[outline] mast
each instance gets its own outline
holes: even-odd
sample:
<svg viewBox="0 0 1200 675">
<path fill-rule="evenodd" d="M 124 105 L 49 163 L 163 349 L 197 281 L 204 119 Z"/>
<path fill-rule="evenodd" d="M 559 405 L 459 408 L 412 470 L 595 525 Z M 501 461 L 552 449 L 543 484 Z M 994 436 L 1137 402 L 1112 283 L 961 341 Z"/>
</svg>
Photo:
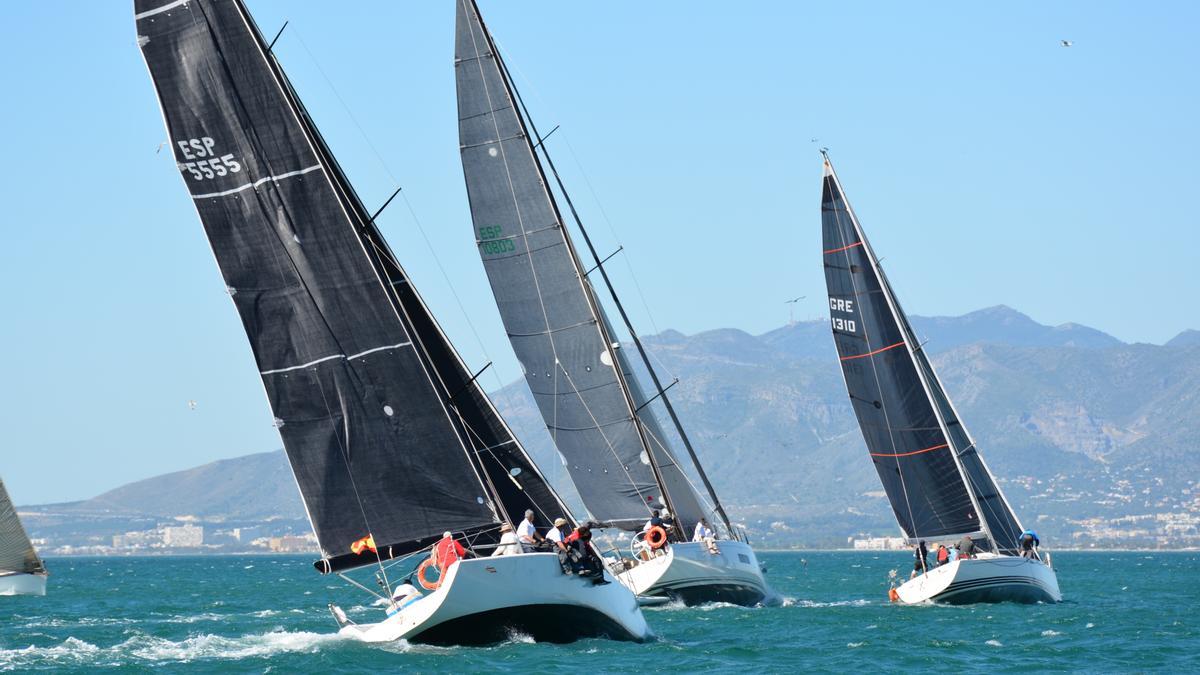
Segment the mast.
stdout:
<svg viewBox="0 0 1200 675">
<path fill-rule="evenodd" d="M 524 113 L 523 117 L 538 140 L 537 144 L 576 223 L 595 264 L 595 269 L 600 271 L 606 287 L 633 341 L 657 392 L 655 398 L 661 398 L 694 466 L 713 501 L 714 507 L 731 537 L 735 539 L 739 538 L 716 492 L 707 475 L 656 371 L 649 358 L 646 350 L 625 308 L 589 235 L 557 170 L 546 146 L 518 90 L 512 81 L 503 58 L 493 44 L 492 48 L 505 79 Z M 659 477 L 660 488 L 667 490 Z M 564 230 L 564 236 L 570 241 L 569 234 Z"/>
<path fill-rule="evenodd" d="M 953 447 L 954 441 L 942 411 L 934 398 L 929 382 L 916 353 L 916 339 L 883 271 L 870 243 L 860 225 L 858 219 L 846 197 L 826 150 L 822 149 L 821 153 L 823 157 L 826 172 L 838 188 L 850 217 L 850 222 L 864 250 L 867 259 L 880 283 L 882 293 L 893 320 L 903 336 L 903 343 L 920 381 L 925 395 L 936 418 L 943 436 L 951 446 L 951 454 L 960 479 L 970 500 L 980 526 L 987 539 L 995 546 L 995 542 L 977 496 L 959 455 L 961 449 Z"/>
</svg>

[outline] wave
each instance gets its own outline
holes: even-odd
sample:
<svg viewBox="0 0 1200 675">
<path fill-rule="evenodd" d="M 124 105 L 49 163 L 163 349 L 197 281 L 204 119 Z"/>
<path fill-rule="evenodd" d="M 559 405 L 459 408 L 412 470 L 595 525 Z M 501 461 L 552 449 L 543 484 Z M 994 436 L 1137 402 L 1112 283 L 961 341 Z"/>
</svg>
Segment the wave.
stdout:
<svg viewBox="0 0 1200 675">
<path fill-rule="evenodd" d="M 141 662 L 145 663 L 186 662 L 201 660 L 231 660 L 268 657 L 284 653 L 315 653 L 323 647 L 347 639 L 335 634 L 322 634 L 307 632 L 272 631 L 267 633 L 232 637 L 204 634 L 176 641 L 144 634 L 138 634 L 115 646 L 103 647 L 70 636 L 60 644 L 46 647 L 31 646 L 18 649 L 0 649 L 0 670 L 17 670 L 38 666 L 64 666 L 77 665 L 112 666 Z"/>
<path fill-rule="evenodd" d="M 994 647 L 1003 647 L 1003 644 L 999 640 L 991 639 L 985 642 L 986 645 Z"/>
<path fill-rule="evenodd" d="M 822 602 L 803 599 L 785 598 L 782 606 L 787 607 L 795 606 L 807 608 L 848 607 L 859 607 L 873 605 L 871 601 L 864 599 Z"/>
<path fill-rule="evenodd" d="M 1046 637 L 1052 637 L 1059 636 L 1063 633 L 1050 629 L 1048 629 L 1041 632 L 1041 636 Z"/>
</svg>

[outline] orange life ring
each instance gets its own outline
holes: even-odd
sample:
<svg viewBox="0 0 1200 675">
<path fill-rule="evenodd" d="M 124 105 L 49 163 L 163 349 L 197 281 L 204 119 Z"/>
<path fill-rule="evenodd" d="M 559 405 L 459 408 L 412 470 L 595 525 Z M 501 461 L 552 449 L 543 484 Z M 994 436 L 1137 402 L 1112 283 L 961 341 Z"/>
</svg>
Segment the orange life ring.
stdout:
<svg viewBox="0 0 1200 675">
<path fill-rule="evenodd" d="M 645 535 L 645 539 L 652 550 L 657 550 L 663 547 L 667 542 L 667 531 L 662 527 L 657 525 L 650 528 Z"/>
<path fill-rule="evenodd" d="M 426 573 L 431 569 L 437 569 L 432 557 L 423 561 L 418 567 L 416 571 L 417 578 L 420 584 L 424 589 L 432 591 L 440 587 L 443 575 L 439 569 L 439 578 L 435 581 L 431 581 L 426 578 Z"/>
<path fill-rule="evenodd" d="M 894 587 L 889 589 L 888 595 L 890 602 L 897 602 L 900 598 L 897 590 Z"/>
</svg>

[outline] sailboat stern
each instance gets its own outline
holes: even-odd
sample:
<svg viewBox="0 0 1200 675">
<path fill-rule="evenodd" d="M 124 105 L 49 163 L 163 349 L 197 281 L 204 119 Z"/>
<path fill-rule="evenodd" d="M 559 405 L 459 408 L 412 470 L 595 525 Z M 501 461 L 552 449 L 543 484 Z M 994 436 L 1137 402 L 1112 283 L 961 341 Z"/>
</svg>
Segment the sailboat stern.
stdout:
<svg viewBox="0 0 1200 675">
<path fill-rule="evenodd" d="M 777 604 L 780 600 L 778 595 L 767 583 L 753 549 L 747 544 L 731 540 L 715 541 L 716 553 L 703 542 L 687 542 L 671 544 L 664 555 L 643 562 L 620 574 L 619 578 L 640 596 L 669 597 L 690 606 L 713 602 L 723 602 L 744 606 L 763 604 Z"/>
</svg>

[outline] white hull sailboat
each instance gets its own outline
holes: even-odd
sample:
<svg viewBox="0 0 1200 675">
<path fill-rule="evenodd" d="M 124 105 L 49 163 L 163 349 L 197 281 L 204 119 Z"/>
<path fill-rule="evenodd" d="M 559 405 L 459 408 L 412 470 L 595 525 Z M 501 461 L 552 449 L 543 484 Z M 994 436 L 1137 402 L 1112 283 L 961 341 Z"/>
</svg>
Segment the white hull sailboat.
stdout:
<svg viewBox="0 0 1200 675">
<path fill-rule="evenodd" d="M 905 538 L 918 554 L 913 565 L 921 574 L 889 592 L 890 598 L 906 603 L 934 602 L 957 603 L 988 602 L 1061 602 L 1056 573 L 1037 551 L 1037 534 L 1025 530 L 981 455 L 914 332 L 828 160 L 825 155 L 822 200 L 823 249 L 831 327 L 846 386 L 869 453 Z M 956 541 L 966 557 L 932 569 L 920 557 L 926 542 Z"/>
<path fill-rule="evenodd" d="M 1036 559 L 1010 555 L 999 555 L 985 552 L 969 559 L 959 559 L 929 570 L 895 589 L 901 603 L 916 604 L 930 601 L 949 604 L 963 604 L 1006 601 L 1030 603 L 1045 602 L 1060 602 L 1062 597 L 1054 571 L 1048 564 Z"/>
<path fill-rule="evenodd" d="M 601 258 L 555 168 L 551 154 L 519 93 L 474 0 L 458 0 L 455 62 L 459 111 L 460 151 L 476 240 L 506 331 L 536 404 L 585 506 L 601 527 L 639 533 L 657 510 L 674 555 L 619 560 L 620 579 L 640 593 L 658 596 L 677 595 L 689 602 L 727 601 L 753 605 L 770 595 L 749 545 L 728 517 L 673 406 L 664 385 L 624 307 Z M 707 505 L 674 450 L 653 406 L 662 406 L 708 497 Z M 606 288 L 637 355 L 627 354 L 592 281 Z M 710 554 L 687 541 L 705 520 L 711 520 L 721 548 L 731 553 Z M 649 396 L 638 383 L 631 359 L 638 358 L 654 388 Z M 568 212 L 590 259 L 585 264 L 567 222 Z"/>
<path fill-rule="evenodd" d="M 30 574 L 15 572 L 6 572 L 0 571 L 0 596 L 29 595 L 42 596 L 46 595 L 46 590 L 48 575 L 44 574 Z"/>
<path fill-rule="evenodd" d="M 492 550 L 523 512 L 543 527 L 569 513 L 452 346 L 375 224 L 383 208 L 371 213 L 359 199 L 241 0 L 134 0 L 139 43 L 156 89 L 176 164 L 198 212 L 228 292 L 243 321 L 274 418 L 322 554 L 314 567 L 324 575 L 371 567 L 391 600 L 386 563 L 453 543 L 469 551 Z M 618 583 L 600 584 L 563 573 L 555 555 L 545 554 L 451 561 L 443 584 L 379 624 L 356 626 L 335 610 L 343 631 L 373 642 L 411 638 L 442 643 L 473 644 L 504 639 L 509 629 L 560 642 L 593 635 L 642 641 L 649 633 L 633 593 Z"/>
<path fill-rule="evenodd" d="M 752 548 L 743 542 L 722 539 L 711 546 L 702 542 L 681 542 L 672 544 L 646 560 L 633 559 L 636 563 L 632 568 L 619 572 L 618 579 L 640 597 L 664 597 L 680 601 L 687 605 L 695 605 L 710 602 L 724 602 L 746 606 L 775 603 L 779 598 L 765 581 L 762 569 Z M 624 567 L 619 561 L 616 567 Z"/>
<path fill-rule="evenodd" d="M 521 635 L 530 637 L 538 642 L 567 642 L 582 638 L 595 637 L 642 642 L 653 636 L 636 600 L 627 589 L 606 574 L 607 585 L 596 585 L 589 579 L 562 573 L 557 555 L 550 553 L 523 554 L 461 560 L 451 566 L 445 580 L 439 588 L 408 604 L 382 622 L 370 624 L 343 623 L 341 634 L 368 642 L 389 642 L 401 639 L 432 644 L 490 644 Z"/>
<path fill-rule="evenodd" d="M 0 596 L 28 595 L 45 596 L 48 574 L 19 518 L 2 479 L 0 481 Z"/>
</svg>

